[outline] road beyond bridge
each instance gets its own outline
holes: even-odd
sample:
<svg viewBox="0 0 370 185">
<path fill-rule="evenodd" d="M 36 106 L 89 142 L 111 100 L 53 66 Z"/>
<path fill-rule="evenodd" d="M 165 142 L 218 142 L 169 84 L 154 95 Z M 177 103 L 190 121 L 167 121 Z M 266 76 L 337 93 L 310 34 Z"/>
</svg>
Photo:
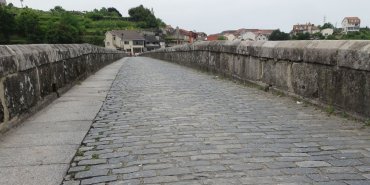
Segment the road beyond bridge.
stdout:
<svg viewBox="0 0 370 185">
<path fill-rule="evenodd" d="M 93 183 L 132 185 L 147 184 L 176 185 L 289 184 L 326 184 L 345 185 L 370 184 L 370 128 L 346 119 L 328 115 L 324 112 L 303 104 L 298 104 L 290 98 L 280 97 L 257 89 L 244 86 L 196 70 L 150 58 L 137 57 L 126 59 L 117 75 L 108 94 L 87 135 L 72 162 L 63 184 L 95 184 Z"/>
</svg>

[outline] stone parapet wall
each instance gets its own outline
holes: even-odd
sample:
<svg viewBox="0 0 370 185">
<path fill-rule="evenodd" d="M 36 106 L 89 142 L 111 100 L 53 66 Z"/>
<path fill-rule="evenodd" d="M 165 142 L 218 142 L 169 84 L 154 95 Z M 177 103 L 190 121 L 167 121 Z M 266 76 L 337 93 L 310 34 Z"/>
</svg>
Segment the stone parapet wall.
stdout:
<svg viewBox="0 0 370 185">
<path fill-rule="evenodd" d="M 370 41 L 269 41 L 265 42 L 239 41 L 234 42 L 226 41 L 218 41 L 214 42 L 202 42 L 158 50 L 142 54 L 145 56 L 174 62 L 194 67 L 213 72 L 242 81 L 265 85 L 266 87 L 280 91 L 303 98 L 311 102 L 340 109 L 357 117 L 366 119 L 370 118 Z"/>
<path fill-rule="evenodd" d="M 0 52 L 0 133 L 7 131 L 25 118 L 57 97 L 60 93 L 65 91 L 76 82 L 85 78 L 90 74 L 111 63 L 127 55 L 119 51 L 111 50 L 87 44 L 57 44 L 53 45 L 47 44 L 38 44 L 36 45 L 0 45 Z"/>
</svg>

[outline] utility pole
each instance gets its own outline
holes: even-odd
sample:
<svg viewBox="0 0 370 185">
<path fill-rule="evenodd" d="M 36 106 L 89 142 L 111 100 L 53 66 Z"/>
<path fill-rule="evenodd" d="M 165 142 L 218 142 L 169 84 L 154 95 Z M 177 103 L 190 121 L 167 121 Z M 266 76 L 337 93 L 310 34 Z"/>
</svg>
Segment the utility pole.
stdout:
<svg viewBox="0 0 370 185">
<path fill-rule="evenodd" d="M 23 1 L 25 0 L 20 0 L 22 8 L 23 8 Z"/>
</svg>

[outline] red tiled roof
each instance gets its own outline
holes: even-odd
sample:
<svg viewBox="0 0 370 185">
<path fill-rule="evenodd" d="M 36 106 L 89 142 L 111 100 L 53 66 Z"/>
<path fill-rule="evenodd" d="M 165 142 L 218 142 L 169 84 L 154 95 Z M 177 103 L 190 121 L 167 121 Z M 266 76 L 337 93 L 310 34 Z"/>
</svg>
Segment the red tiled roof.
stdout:
<svg viewBox="0 0 370 185">
<path fill-rule="evenodd" d="M 207 36 L 207 41 L 214 41 L 219 39 L 217 38 L 221 35 L 215 34 L 213 35 L 211 35 Z"/>
<path fill-rule="evenodd" d="M 349 23 L 359 23 L 362 21 L 357 17 L 345 17 L 344 20 L 347 19 Z"/>
</svg>

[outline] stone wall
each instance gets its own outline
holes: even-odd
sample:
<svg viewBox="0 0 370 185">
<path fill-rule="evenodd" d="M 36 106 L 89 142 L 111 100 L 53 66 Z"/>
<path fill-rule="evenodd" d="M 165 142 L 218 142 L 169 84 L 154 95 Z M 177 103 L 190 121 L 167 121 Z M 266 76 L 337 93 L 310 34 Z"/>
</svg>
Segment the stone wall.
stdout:
<svg viewBox="0 0 370 185">
<path fill-rule="evenodd" d="M 87 44 L 75 44 L 51 45 L 42 44 L 38 45 L 4 45 L 0 46 L 0 75 L 1 79 L 0 84 L 0 134 L 14 126 L 32 113 L 44 106 L 59 95 L 59 93 L 64 92 L 76 82 L 84 78 L 108 64 L 125 56 L 122 52 L 107 49 Z"/>
<path fill-rule="evenodd" d="M 370 116 L 370 41 L 283 41 L 253 42 L 245 41 L 241 42 L 219 41 L 217 42 L 202 42 L 189 45 L 184 45 L 145 53 L 144 56 L 171 61 L 185 65 L 200 68 L 204 70 L 213 72 L 242 81 L 265 85 L 268 89 L 272 89 L 285 92 L 294 96 L 297 96 L 313 103 L 325 106 L 331 106 L 337 109 L 343 110 L 357 117 L 368 119 Z"/>
</svg>

